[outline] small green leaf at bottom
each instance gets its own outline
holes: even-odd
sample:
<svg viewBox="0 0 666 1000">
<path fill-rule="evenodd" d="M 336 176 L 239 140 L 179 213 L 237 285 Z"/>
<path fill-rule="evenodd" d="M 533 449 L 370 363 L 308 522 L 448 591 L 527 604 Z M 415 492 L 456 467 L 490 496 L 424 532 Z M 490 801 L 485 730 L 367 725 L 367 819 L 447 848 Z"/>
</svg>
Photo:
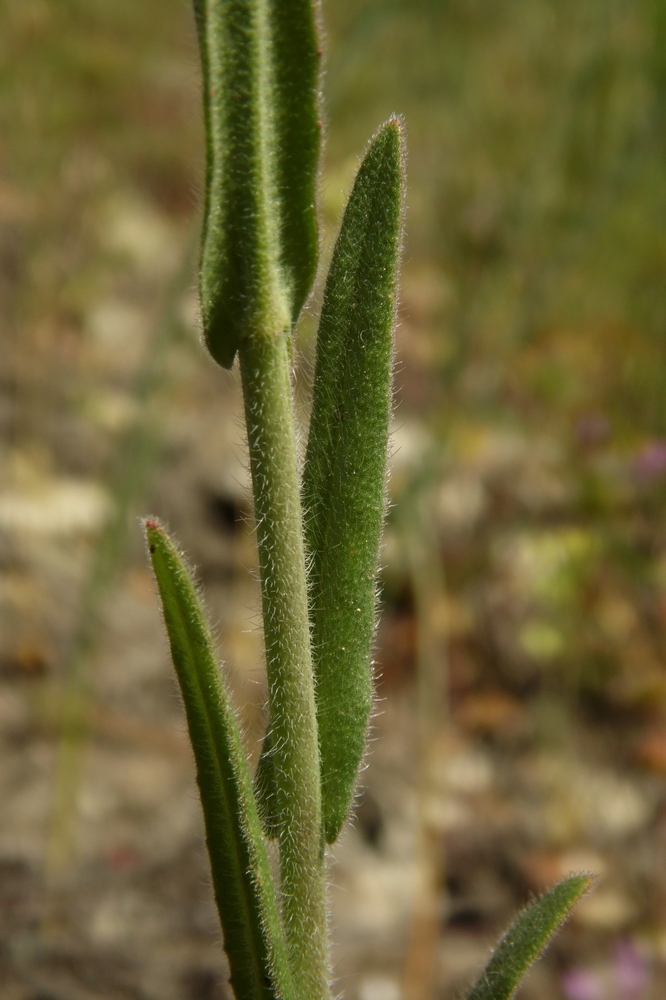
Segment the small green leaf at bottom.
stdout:
<svg viewBox="0 0 666 1000">
<path fill-rule="evenodd" d="M 272 878 L 239 729 L 218 665 L 210 629 L 190 575 L 175 545 L 160 524 L 149 519 L 145 524 L 149 552 L 160 595 L 174 665 L 181 690 L 195 759 L 214 887 L 236 1000 L 291 1000 L 293 989 Z"/>
<path fill-rule="evenodd" d="M 550 939 L 568 917 L 578 901 L 590 888 L 595 876 L 588 874 L 578 874 L 569 877 L 525 908 L 500 941 L 483 973 L 467 996 L 465 1000 L 511 1000 L 524 974 L 543 952 Z"/>
</svg>

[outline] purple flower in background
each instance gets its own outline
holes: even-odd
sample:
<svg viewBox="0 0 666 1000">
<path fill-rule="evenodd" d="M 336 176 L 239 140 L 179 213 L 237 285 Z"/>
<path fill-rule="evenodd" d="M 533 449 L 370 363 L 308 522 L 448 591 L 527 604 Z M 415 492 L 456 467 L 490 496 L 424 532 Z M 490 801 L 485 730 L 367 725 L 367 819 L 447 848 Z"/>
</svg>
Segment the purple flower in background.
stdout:
<svg viewBox="0 0 666 1000">
<path fill-rule="evenodd" d="M 650 970 L 645 956 L 629 941 L 620 941 L 617 947 L 614 965 L 614 970 L 618 996 L 624 1000 L 642 1000 L 648 988 L 650 979 Z"/>
<path fill-rule="evenodd" d="M 666 473 L 666 439 L 655 439 L 642 446 L 633 457 L 632 466 L 634 473 L 639 480 L 650 482 Z"/>
<path fill-rule="evenodd" d="M 603 983 L 600 975 L 592 971 L 577 967 L 567 970 L 562 977 L 562 987 L 567 1000 L 604 1000 L 603 991 Z"/>
<path fill-rule="evenodd" d="M 622 940 L 617 943 L 612 961 L 608 966 L 591 969 L 580 967 L 572 967 L 565 972 L 560 982 L 566 1000 L 645 1000 L 650 983 L 651 976 L 649 963 L 645 955 L 630 941 Z"/>
</svg>

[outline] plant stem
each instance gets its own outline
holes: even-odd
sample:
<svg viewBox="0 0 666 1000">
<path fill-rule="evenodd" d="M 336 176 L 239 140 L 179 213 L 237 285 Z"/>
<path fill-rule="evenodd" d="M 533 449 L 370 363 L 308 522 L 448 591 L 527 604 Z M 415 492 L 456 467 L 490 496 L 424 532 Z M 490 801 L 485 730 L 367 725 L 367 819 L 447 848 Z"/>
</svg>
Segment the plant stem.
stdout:
<svg viewBox="0 0 666 1000">
<path fill-rule="evenodd" d="M 328 969 L 325 864 L 321 825 L 321 796 L 318 742 L 308 616 L 303 530 L 292 404 L 290 344 L 286 333 L 254 332 L 242 339 L 239 350 L 257 527 L 271 728 L 275 772 L 283 920 L 296 992 L 304 1000 L 323 1000 L 328 997 Z"/>
</svg>

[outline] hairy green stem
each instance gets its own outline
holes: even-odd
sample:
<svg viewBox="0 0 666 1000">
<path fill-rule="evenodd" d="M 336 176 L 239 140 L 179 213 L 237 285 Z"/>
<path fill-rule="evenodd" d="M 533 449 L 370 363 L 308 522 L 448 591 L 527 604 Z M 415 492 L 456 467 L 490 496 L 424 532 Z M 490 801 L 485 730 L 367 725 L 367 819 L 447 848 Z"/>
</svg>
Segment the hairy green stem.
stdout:
<svg viewBox="0 0 666 1000">
<path fill-rule="evenodd" d="M 275 792 L 281 872 L 282 912 L 295 989 L 304 1000 L 319 1000 L 328 996 L 328 972 L 325 862 L 321 828 L 321 797 L 318 742 L 308 616 L 304 544 L 292 404 L 290 343 L 286 333 L 259 332 L 241 339 L 239 350 L 257 527 L 270 710 L 270 725 L 274 755 Z"/>
</svg>

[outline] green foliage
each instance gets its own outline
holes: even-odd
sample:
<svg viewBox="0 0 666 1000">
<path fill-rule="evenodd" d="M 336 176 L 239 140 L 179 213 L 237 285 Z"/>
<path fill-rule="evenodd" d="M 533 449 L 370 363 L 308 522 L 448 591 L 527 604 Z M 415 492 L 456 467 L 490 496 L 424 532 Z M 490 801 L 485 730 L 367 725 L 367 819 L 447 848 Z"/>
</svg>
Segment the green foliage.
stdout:
<svg viewBox="0 0 666 1000">
<path fill-rule="evenodd" d="M 213 357 L 226 368 L 239 356 L 256 518 L 271 725 L 253 787 L 234 713 L 220 675 L 210 632 L 192 580 L 173 543 L 156 521 L 146 521 L 146 534 L 195 755 L 215 891 L 237 1000 L 329 1000 L 325 843 L 334 841 L 349 811 L 364 746 L 372 696 L 370 654 L 374 624 L 377 559 L 385 502 L 386 457 L 391 399 L 391 365 L 402 208 L 403 156 L 400 120 L 392 117 L 376 134 L 359 169 L 333 253 L 318 332 L 312 415 L 301 492 L 295 435 L 291 377 L 291 330 L 313 281 L 317 252 L 314 188 L 319 142 L 316 101 L 318 69 L 314 5 L 309 0 L 194 0 L 204 79 L 207 167 L 200 291 L 206 341 Z M 588 876 L 573 876 L 528 908 L 505 936 L 468 1000 L 510 1000 L 522 975 L 591 882 Z M 262 824 L 278 840 L 280 905 L 262 834 Z"/>
<path fill-rule="evenodd" d="M 195 0 L 195 14 L 201 53 L 207 148 L 206 182 L 201 256 L 200 299 L 206 343 L 213 357 L 224 367 L 231 367 L 242 336 L 270 325 L 275 333 L 291 328 L 310 290 L 317 263 L 317 229 L 315 209 L 315 187 L 320 131 L 317 104 L 319 54 L 312 0 Z"/>
<path fill-rule="evenodd" d="M 392 347 L 401 220 L 402 151 L 401 122 L 393 118 L 376 134 L 360 167 L 341 225 L 327 280 L 318 334 L 312 413 L 303 480 L 306 546 L 311 561 L 308 578 L 322 789 L 323 830 L 327 843 L 334 842 L 348 813 L 364 748 L 372 697 L 370 650 L 374 627 L 377 556 L 385 503 L 386 458 L 390 409 Z M 254 784 L 266 833 L 274 837 L 280 828 L 273 784 L 275 745 L 271 734 L 267 734 Z"/>
<path fill-rule="evenodd" d="M 305 558 L 291 388 L 291 346 L 287 336 L 266 332 L 241 340 L 239 354 L 255 506 L 271 728 L 275 746 L 273 763 L 278 840 L 280 851 L 280 886 L 285 934 L 297 991 L 307 999 L 328 996 L 325 863 L 321 840 L 321 799 L 314 687 L 308 615 Z"/>
<path fill-rule="evenodd" d="M 326 286 L 318 336 L 311 422 L 304 470 L 303 501 L 306 514 L 306 547 L 312 560 L 309 581 L 325 839 L 333 843 L 348 813 L 365 742 L 372 697 L 370 654 L 375 615 L 375 583 L 379 542 L 385 507 L 386 460 L 390 411 L 392 347 L 401 220 L 402 150 L 401 123 L 392 118 L 376 135 L 359 170 L 336 243 Z"/>
<path fill-rule="evenodd" d="M 279 825 L 276 801 L 276 793 L 274 763 L 274 748 L 272 732 L 268 731 L 264 738 L 260 757 L 254 780 L 254 789 L 258 810 L 265 835 L 271 838 L 277 838 L 279 830 Z"/>
<path fill-rule="evenodd" d="M 220 673 L 209 628 L 190 575 L 171 539 L 156 521 L 146 521 L 146 537 L 161 601 L 172 657 L 184 703 L 192 746 L 194 751 L 216 899 L 220 915 L 235 995 L 248 1000 L 289 1000 L 293 994 L 284 941 L 278 915 L 274 889 L 242 743 L 235 716 Z"/>
<path fill-rule="evenodd" d="M 511 1000 L 525 972 L 540 956 L 553 935 L 567 918 L 580 897 L 589 890 L 594 877 L 587 874 L 579 874 L 567 878 L 526 908 L 519 916 L 500 941 L 482 975 L 467 996 L 467 1000 Z"/>
</svg>

